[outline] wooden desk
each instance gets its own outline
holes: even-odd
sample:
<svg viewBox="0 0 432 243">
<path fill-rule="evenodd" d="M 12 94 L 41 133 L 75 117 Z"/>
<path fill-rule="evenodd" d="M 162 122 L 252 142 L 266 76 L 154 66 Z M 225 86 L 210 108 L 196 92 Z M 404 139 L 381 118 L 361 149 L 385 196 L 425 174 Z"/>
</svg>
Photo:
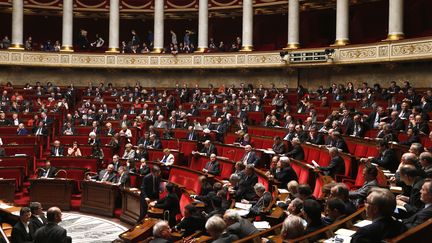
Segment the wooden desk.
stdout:
<svg viewBox="0 0 432 243">
<path fill-rule="evenodd" d="M 14 179 L 0 179 L 0 199 L 5 201 L 13 203 L 14 202 L 14 198 L 16 185 L 16 180 Z"/>
<path fill-rule="evenodd" d="M 29 179 L 30 183 L 29 191 L 30 201 L 35 201 L 39 202 L 46 208 L 56 206 L 63 210 L 70 210 L 71 206 L 71 201 L 72 189 L 74 184 L 74 180 L 66 179 Z"/>
<path fill-rule="evenodd" d="M 12 204 L 5 204 L 7 203 L 0 200 L 0 205 L 3 207 L 0 207 L 0 216 L 2 217 L 2 221 L 10 224 L 13 225 L 18 222 L 19 218 L 19 214 L 21 209 L 21 207 L 12 206 L 14 205 Z M 7 205 L 11 205 L 7 208 L 2 208 Z"/>
<path fill-rule="evenodd" d="M 121 191 L 122 195 L 122 213 L 120 217 L 120 220 L 132 225 L 136 223 L 138 218 L 139 218 L 140 212 L 140 193 L 139 189 L 135 190 L 131 188 L 126 188 Z"/>
<path fill-rule="evenodd" d="M 117 185 L 110 183 L 104 183 L 92 181 L 82 181 L 82 191 L 81 206 L 80 211 L 97 214 L 105 216 L 114 217 L 115 202 L 116 198 L 119 193 L 119 189 Z"/>
<path fill-rule="evenodd" d="M 159 220 L 160 219 L 149 218 L 145 218 L 142 223 L 130 229 L 119 235 L 119 238 L 123 240 L 125 242 L 131 243 L 136 242 L 141 242 L 152 235 L 152 231 L 153 227 Z"/>
</svg>

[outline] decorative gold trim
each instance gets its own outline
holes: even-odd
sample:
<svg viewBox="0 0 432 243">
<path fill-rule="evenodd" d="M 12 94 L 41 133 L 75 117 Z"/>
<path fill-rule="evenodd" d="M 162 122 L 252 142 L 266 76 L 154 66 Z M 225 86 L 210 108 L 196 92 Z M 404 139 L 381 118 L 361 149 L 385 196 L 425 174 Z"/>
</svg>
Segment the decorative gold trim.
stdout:
<svg viewBox="0 0 432 243">
<path fill-rule="evenodd" d="M 164 48 L 154 48 L 151 53 L 162 53 L 164 50 Z"/>
<path fill-rule="evenodd" d="M 22 44 L 13 44 L 7 49 L 12 50 L 24 50 L 24 45 Z"/>
<path fill-rule="evenodd" d="M 107 48 L 109 49 L 105 52 L 108 53 L 119 53 L 119 48 Z"/>
<path fill-rule="evenodd" d="M 253 51 L 253 46 L 242 46 L 241 50 L 239 51 L 244 52 L 249 52 Z"/>
<path fill-rule="evenodd" d="M 350 43 L 348 39 L 338 39 L 340 40 L 336 40 L 334 44 L 330 45 L 333 46 L 345 46 L 349 44 Z"/>
<path fill-rule="evenodd" d="M 203 53 L 207 51 L 209 49 L 207 48 L 201 48 L 199 46 L 195 52 L 196 53 Z"/>
<path fill-rule="evenodd" d="M 387 39 L 383 40 L 386 41 L 395 41 L 399 40 L 404 39 L 405 35 L 403 34 L 388 34 Z"/>
<path fill-rule="evenodd" d="M 59 2 L 59 0 L 54 0 L 51 2 L 46 3 L 40 2 L 38 2 L 34 0 L 29 0 L 30 2 L 35 4 L 38 5 L 47 6 L 51 6 Z"/>
<path fill-rule="evenodd" d="M 283 50 L 287 50 L 298 49 L 300 48 L 300 44 L 298 43 L 288 43 L 286 47 L 284 48 L 283 49 Z"/>
<path fill-rule="evenodd" d="M 60 50 L 60 52 L 74 52 L 73 47 L 71 46 L 62 46 Z"/>
</svg>

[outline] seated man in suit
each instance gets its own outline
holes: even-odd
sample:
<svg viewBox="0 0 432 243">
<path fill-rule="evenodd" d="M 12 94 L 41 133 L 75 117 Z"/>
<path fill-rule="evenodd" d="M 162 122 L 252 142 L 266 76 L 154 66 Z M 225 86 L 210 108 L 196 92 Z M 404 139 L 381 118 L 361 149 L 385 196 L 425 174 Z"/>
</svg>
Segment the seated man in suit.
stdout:
<svg viewBox="0 0 432 243">
<path fill-rule="evenodd" d="M 55 178 L 57 171 L 57 169 L 56 168 L 51 166 L 51 164 L 49 160 L 48 159 L 45 163 L 45 167 L 41 168 L 39 168 L 38 177 L 39 178 Z"/>
<path fill-rule="evenodd" d="M 377 180 L 378 171 L 376 167 L 370 164 L 366 164 L 363 170 L 364 183 L 361 188 L 358 189 L 354 191 L 350 191 L 349 194 L 349 198 L 354 201 L 355 205 L 358 205 L 356 206 L 362 205 L 368 194 L 371 189 L 375 187 L 379 187 Z"/>
<path fill-rule="evenodd" d="M 256 168 L 259 164 L 259 161 L 260 159 L 256 154 L 253 150 L 252 152 L 252 146 L 250 145 L 246 145 L 245 148 L 245 153 L 240 161 L 244 164 L 246 165 L 251 164 L 255 166 Z"/>
<path fill-rule="evenodd" d="M 157 166 L 153 166 L 151 173 L 148 174 L 143 178 L 141 186 L 140 201 L 140 215 L 137 221 L 138 222 L 140 222 L 146 216 L 148 209 L 148 203 L 152 200 L 157 200 L 159 199 L 160 187 L 161 177 L 160 179 L 161 172 L 160 168 Z"/>
<path fill-rule="evenodd" d="M 337 148 L 333 147 L 329 148 L 330 159 L 331 157 L 330 162 L 328 166 L 319 166 L 318 169 L 322 170 L 327 175 L 333 177 L 336 175 L 344 175 L 345 171 L 345 164 L 343 159 L 339 156 L 339 152 Z"/>
<path fill-rule="evenodd" d="M 118 168 L 118 174 L 116 180 L 116 184 L 117 184 L 121 187 L 129 187 L 130 185 L 130 178 L 129 174 L 123 165 Z"/>
<path fill-rule="evenodd" d="M 324 137 L 322 134 L 323 133 L 318 133 L 318 130 L 316 126 L 314 124 L 309 130 L 308 137 L 306 141 L 312 144 L 319 145 L 324 145 L 325 142 Z"/>
<path fill-rule="evenodd" d="M 292 149 L 284 155 L 286 156 L 300 161 L 304 160 L 304 151 L 301 145 L 300 139 L 296 137 L 297 138 L 293 138 L 291 142 L 292 146 Z"/>
<path fill-rule="evenodd" d="M 284 154 L 286 150 L 285 147 L 285 145 L 282 140 L 279 136 L 275 136 L 273 140 L 274 140 L 274 142 L 272 146 L 272 149 L 275 154 Z"/>
<path fill-rule="evenodd" d="M 432 218 L 432 182 L 430 179 L 426 179 L 422 186 L 420 193 L 421 193 L 420 198 L 420 199 L 423 203 L 425 206 L 419 209 L 415 214 L 408 218 L 402 221 L 407 228 L 412 228 L 420 224 L 421 224 L 427 220 Z"/>
<path fill-rule="evenodd" d="M 224 219 L 217 215 L 214 215 L 209 218 L 205 224 L 205 228 L 208 233 L 212 238 L 215 243 L 233 242 L 239 239 L 237 235 L 232 234 L 225 232 L 226 226 Z"/>
<path fill-rule="evenodd" d="M 17 135 L 28 135 L 29 132 L 28 131 L 25 127 L 26 126 L 22 123 L 21 122 L 18 126 L 17 131 Z"/>
<path fill-rule="evenodd" d="M 45 128 L 44 123 L 43 121 L 39 121 L 38 125 L 36 126 L 32 129 L 32 133 L 37 136 L 46 136 L 48 135 L 48 131 L 46 127 Z"/>
<path fill-rule="evenodd" d="M 406 227 L 400 222 L 393 219 L 392 216 L 396 206 L 396 199 L 392 192 L 387 189 L 379 188 L 374 188 L 367 197 L 366 202 L 366 216 L 372 220 L 372 224 L 359 228 L 352 237 L 351 241 L 352 243 L 375 242 L 380 242 L 384 239 L 392 238 L 401 234 L 406 231 Z"/>
<path fill-rule="evenodd" d="M 244 218 L 240 217 L 240 216 L 236 210 L 230 209 L 228 210 L 227 210 L 223 216 L 223 218 L 227 226 L 226 231 L 227 233 L 235 235 L 239 238 L 244 238 L 253 234 L 258 233 L 258 229 L 248 220 Z"/>
<path fill-rule="evenodd" d="M 29 223 L 29 228 L 33 229 L 32 230 L 30 233 L 33 239 L 36 231 L 43 226 L 47 224 L 47 220 L 44 214 L 42 206 L 39 202 L 30 202 L 29 206 L 31 211 L 31 217 Z"/>
<path fill-rule="evenodd" d="M 22 207 L 20 211 L 20 215 L 19 220 L 14 226 L 12 230 L 11 237 L 13 243 L 33 243 L 32 239 L 31 232 L 33 232 L 33 226 L 29 224 L 29 223 L 31 216 L 31 212 L 30 208 L 26 207 Z"/>
<path fill-rule="evenodd" d="M 166 243 L 173 242 L 171 238 L 171 229 L 167 221 L 164 221 L 162 220 L 158 222 L 153 226 L 153 235 L 154 239 L 149 242 L 151 243 Z"/>
<path fill-rule="evenodd" d="M 150 206 L 165 210 L 164 211 L 164 213 L 169 211 L 169 225 L 172 226 L 176 225 L 176 215 L 181 212 L 180 211 L 180 206 L 179 199 L 176 193 L 175 192 L 175 185 L 171 183 L 167 183 L 165 187 L 166 190 L 168 194 L 163 198 L 157 201 L 152 202 L 151 201 Z"/>
<path fill-rule="evenodd" d="M 210 157 L 210 161 L 206 163 L 206 164 L 202 171 L 205 173 L 207 173 L 216 176 L 220 175 L 220 167 L 219 163 L 216 159 L 216 155 L 215 154 L 211 154 Z"/>
<path fill-rule="evenodd" d="M 268 175 L 272 175 L 280 184 L 279 188 L 286 188 L 288 182 L 293 181 L 291 180 L 297 181 L 298 179 L 297 175 L 290 165 L 289 163 L 290 161 L 288 157 L 280 157 L 278 161 L 277 160 L 276 168 L 272 169 L 270 169 L 267 173 Z"/>
<path fill-rule="evenodd" d="M 67 236 L 67 233 L 65 229 L 58 225 L 62 220 L 62 215 L 61 210 L 57 207 L 53 207 L 48 209 L 47 214 L 47 224 L 36 231 L 34 239 L 34 243 L 71 243 L 72 241 L 71 237 Z"/>
<path fill-rule="evenodd" d="M 260 199 L 253 201 L 249 201 L 244 199 L 240 202 L 248 204 L 252 204 L 252 206 L 248 215 L 248 217 L 254 217 L 259 215 L 262 213 L 268 213 L 263 211 L 270 205 L 270 204 L 272 200 L 272 196 L 270 192 L 266 191 L 266 190 L 265 186 L 261 183 L 256 183 L 254 187 L 255 192 L 257 196 Z"/>
<path fill-rule="evenodd" d="M 361 161 L 365 161 L 369 160 L 372 163 L 378 164 L 380 166 L 391 171 L 391 172 L 395 172 L 398 166 L 398 160 L 397 160 L 395 151 L 389 147 L 389 145 L 387 141 L 380 141 L 378 144 L 379 155 L 375 158 L 371 158 L 365 159 L 367 158 L 362 158 Z"/>
<path fill-rule="evenodd" d="M 400 167 L 399 171 L 400 179 L 404 183 L 411 188 L 410 191 L 409 197 L 402 195 L 398 195 L 396 198 L 396 202 L 398 206 L 403 206 L 406 210 L 406 214 L 404 213 L 402 214 L 410 216 L 425 206 L 421 200 L 421 189 L 424 182 L 423 174 L 421 170 L 414 165 L 410 164 L 405 164 Z"/>
<path fill-rule="evenodd" d="M 206 140 L 203 144 L 204 144 L 203 148 L 200 151 L 200 153 L 204 154 L 206 156 L 211 156 L 209 155 L 213 154 L 217 155 L 217 151 L 216 146 L 212 144 L 210 140 Z"/>
<path fill-rule="evenodd" d="M 348 216 L 356 211 L 356 207 L 349 199 L 349 191 L 347 187 L 344 183 L 335 183 L 330 189 L 330 194 L 329 198 L 338 198 L 342 200 L 345 204 L 345 208 L 346 208 L 345 212 Z"/>
<path fill-rule="evenodd" d="M 162 149 L 162 144 L 160 140 L 156 137 L 156 134 L 151 134 L 150 137 L 150 145 L 149 143 L 148 148 L 157 149 Z"/>
<path fill-rule="evenodd" d="M 305 234 L 308 234 L 313 232 L 325 226 L 321 218 L 321 205 L 316 200 L 312 199 L 306 199 L 303 204 L 303 211 L 304 217 L 307 222 L 307 225 L 305 229 Z M 311 241 L 315 243 L 315 239 Z"/>
<path fill-rule="evenodd" d="M 253 189 L 254 185 L 258 182 L 258 178 L 255 172 L 254 166 L 255 165 L 251 164 L 246 165 L 246 166 L 244 174 L 242 174 L 238 183 L 237 187 L 235 187 L 236 191 L 235 193 L 237 201 L 238 200 L 244 199 L 249 200 L 253 200 L 256 196 L 255 190 Z"/>
<path fill-rule="evenodd" d="M 199 140 L 198 133 L 195 131 L 193 126 L 189 126 L 188 128 L 188 132 L 185 139 L 187 139 L 189 141 L 195 141 Z"/>
<path fill-rule="evenodd" d="M 430 178 L 432 178 L 432 153 L 430 152 L 424 152 L 420 154 L 419 161 L 423 171 L 425 175 L 425 177 Z"/>
<path fill-rule="evenodd" d="M 180 222 L 180 223 L 175 226 L 175 229 L 179 231 L 184 231 L 184 232 L 183 236 L 186 237 L 196 232 L 196 231 L 200 231 L 203 232 L 206 221 L 205 217 L 202 214 L 199 209 L 192 204 L 189 204 L 185 206 L 184 211 L 184 217 Z"/>
<path fill-rule="evenodd" d="M 304 231 L 303 220 L 301 217 L 294 215 L 290 214 L 284 221 L 282 225 L 281 234 L 281 238 L 285 241 L 290 239 L 294 239 L 304 235 Z"/>
<path fill-rule="evenodd" d="M 114 183 L 116 179 L 116 174 L 114 170 L 114 166 L 113 164 L 109 164 L 105 170 L 101 170 L 98 175 L 96 175 L 88 179 L 90 179 L 97 180 L 103 182 L 109 182 Z"/>
<path fill-rule="evenodd" d="M 59 140 L 55 140 L 53 144 L 55 146 L 51 147 L 51 151 L 50 152 L 51 156 L 57 156 L 55 157 L 62 156 L 63 156 L 64 150 L 63 145 L 62 147 Z"/>
</svg>

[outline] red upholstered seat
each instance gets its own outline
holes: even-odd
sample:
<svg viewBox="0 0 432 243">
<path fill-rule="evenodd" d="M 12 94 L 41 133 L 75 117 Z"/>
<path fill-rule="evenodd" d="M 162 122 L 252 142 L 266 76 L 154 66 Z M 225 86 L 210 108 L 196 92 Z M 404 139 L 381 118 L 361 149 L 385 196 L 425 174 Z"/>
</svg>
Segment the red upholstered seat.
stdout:
<svg viewBox="0 0 432 243">
<path fill-rule="evenodd" d="M 184 212 L 185 206 L 186 206 L 194 201 L 190 198 L 189 194 L 184 192 L 182 195 L 181 194 L 179 205 L 180 203 L 180 210 L 181 214 L 177 215 L 176 220 L 177 218 L 177 221 L 181 220 L 182 217 L 184 217 Z"/>
<path fill-rule="evenodd" d="M 204 168 L 205 164 L 209 161 L 209 158 L 203 156 L 197 155 L 198 156 L 193 156 L 190 164 L 189 168 L 196 171 L 200 171 Z"/>
<path fill-rule="evenodd" d="M 361 143 L 357 144 L 354 152 L 354 155 L 358 157 L 365 157 L 367 153 L 368 147 L 366 144 L 359 144 Z"/>
<path fill-rule="evenodd" d="M 180 150 L 184 155 L 185 157 L 189 157 L 191 155 L 192 151 L 196 151 L 197 149 L 197 142 L 193 141 L 181 141 L 180 144 Z"/>
<path fill-rule="evenodd" d="M 237 137 L 237 135 L 232 133 L 228 133 L 224 138 L 225 145 L 226 144 L 232 144 L 236 141 Z"/>
<path fill-rule="evenodd" d="M 357 144 L 348 139 L 345 140 L 345 141 L 347 145 L 349 153 L 354 155 L 355 154 L 356 146 Z"/>
<path fill-rule="evenodd" d="M 172 167 L 170 172 L 169 181 L 176 183 L 183 186 L 187 189 L 192 190 L 198 194 L 200 194 L 201 188 L 198 181 L 199 174 L 191 172 L 191 171 L 179 169 L 180 168 L 176 168 Z"/>
<path fill-rule="evenodd" d="M 24 167 L 20 166 L 12 166 L 8 167 L 0 167 L 0 178 L 9 179 L 15 179 L 16 181 L 16 188 L 17 192 L 21 188 L 23 183 Z"/>
<path fill-rule="evenodd" d="M 329 150 L 323 149 L 320 151 L 319 160 L 316 162 L 321 166 L 328 166 L 330 162 L 330 155 L 328 151 Z"/>
<path fill-rule="evenodd" d="M 30 168 L 30 163 L 28 162 L 32 161 L 30 157 L 4 157 L 0 159 L 0 167 L 14 167 L 19 166 L 23 168 L 24 177 L 25 176 L 29 176 L 29 172 L 30 172 L 33 166 L 32 164 Z M 1 175 L 0 178 L 2 177 Z"/>
<path fill-rule="evenodd" d="M 71 168 L 85 168 L 89 170 L 89 171 L 96 172 L 97 170 L 97 164 L 98 162 L 96 158 L 76 157 L 49 157 L 48 160 L 50 160 L 52 166 L 56 167 Z"/>
<path fill-rule="evenodd" d="M 313 194 L 314 197 L 318 199 L 322 197 L 322 188 L 324 185 L 324 184 L 321 178 L 319 176 L 317 179 L 316 177 L 315 184 Z"/>
<path fill-rule="evenodd" d="M 255 112 L 249 112 L 247 113 L 248 117 L 248 120 L 253 124 L 260 124 L 263 120 L 264 122 L 264 113 L 262 112 L 257 112 L 253 111 Z"/>
<path fill-rule="evenodd" d="M 311 161 L 313 160 L 317 162 L 318 163 L 320 163 L 320 150 L 319 148 L 315 148 L 311 146 L 303 146 L 305 153 L 306 162 L 309 163 L 313 162 Z"/>
<path fill-rule="evenodd" d="M 376 146 L 368 146 L 367 150 L 366 157 L 375 157 L 379 155 L 379 152 Z"/>
<path fill-rule="evenodd" d="M 261 174 L 257 173 L 258 178 L 258 182 L 263 184 L 266 189 L 267 192 L 269 189 L 269 184 L 268 179 L 262 176 Z"/>
</svg>

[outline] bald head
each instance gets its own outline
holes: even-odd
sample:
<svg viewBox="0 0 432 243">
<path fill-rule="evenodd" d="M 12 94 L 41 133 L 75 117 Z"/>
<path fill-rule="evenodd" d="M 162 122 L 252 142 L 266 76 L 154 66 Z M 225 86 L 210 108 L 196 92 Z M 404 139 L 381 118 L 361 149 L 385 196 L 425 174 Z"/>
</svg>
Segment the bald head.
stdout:
<svg viewBox="0 0 432 243">
<path fill-rule="evenodd" d="M 60 209 L 57 207 L 52 207 L 48 209 L 47 214 L 47 220 L 48 222 L 57 223 L 61 222 L 62 219 L 61 218 L 62 214 Z"/>
</svg>

